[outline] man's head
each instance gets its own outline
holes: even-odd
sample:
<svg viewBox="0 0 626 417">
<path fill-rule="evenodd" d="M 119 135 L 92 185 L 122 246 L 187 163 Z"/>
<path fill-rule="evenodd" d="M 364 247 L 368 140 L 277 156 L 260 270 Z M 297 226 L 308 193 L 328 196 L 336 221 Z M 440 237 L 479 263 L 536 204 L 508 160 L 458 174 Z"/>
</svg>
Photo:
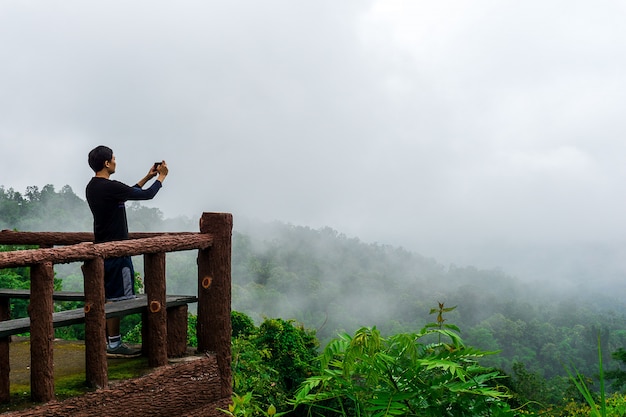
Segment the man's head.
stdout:
<svg viewBox="0 0 626 417">
<path fill-rule="evenodd" d="M 88 161 L 89 165 L 95 173 L 101 172 L 105 167 L 110 175 L 115 172 L 115 158 L 112 150 L 108 147 L 102 145 L 95 148 L 89 153 L 88 157 Z"/>
</svg>

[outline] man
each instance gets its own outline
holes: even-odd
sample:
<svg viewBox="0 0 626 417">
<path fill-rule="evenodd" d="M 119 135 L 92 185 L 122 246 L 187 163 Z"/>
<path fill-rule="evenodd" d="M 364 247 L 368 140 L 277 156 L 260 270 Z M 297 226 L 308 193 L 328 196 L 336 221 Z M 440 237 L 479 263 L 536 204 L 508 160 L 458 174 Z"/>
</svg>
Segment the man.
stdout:
<svg viewBox="0 0 626 417">
<path fill-rule="evenodd" d="M 148 200 L 153 198 L 160 189 L 165 178 L 168 174 L 168 168 L 165 161 L 155 164 L 150 169 L 147 175 L 131 187 L 118 181 L 110 180 L 110 176 L 116 172 L 116 161 L 112 150 L 105 146 L 98 146 L 89 153 L 88 162 L 95 174 L 86 187 L 86 197 L 94 219 L 94 239 L 96 243 L 128 239 L 128 227 L 124 202 L 131 200 Z M 105 271 L 105 297 L 107 302 L 117 301 L 131 298 L 135 298 L 134 285 L 134 271 L 131 257 L 126 257 L 105 259 L 104 265 Z M 138 356 L 141 351 L 129 347 L 121 341 L 120 326 L 120 317 L 107 319 L 107 355 L 113 357 L 121 357 Z M 159 176 L 149 188 L 141 189 L 154 176 Z"/>
</svg>

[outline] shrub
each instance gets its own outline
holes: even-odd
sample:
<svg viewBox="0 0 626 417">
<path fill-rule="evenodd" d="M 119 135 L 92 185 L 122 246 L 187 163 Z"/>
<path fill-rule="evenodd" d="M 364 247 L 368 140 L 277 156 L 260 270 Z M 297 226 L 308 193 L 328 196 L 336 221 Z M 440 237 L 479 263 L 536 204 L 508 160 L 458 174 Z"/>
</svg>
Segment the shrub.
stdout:
<svg viewBox="0 0 626 417">
<path fill-rule="evenodd" d="M 316 411 L 325 416 L 365 416 L 369 417 L 417 415 L 425 417 L 515 415 L 506 401 L 510 396 L 499 387 L 498 380 L 504 377 L 499 372 L 479 365 L 476 359 L 496 352 L 484 352 L 464 345 L 454 326 L 445 324 L 440 313 L 437 322 L 429 324 L 417 333 L 403 333 L 384 338 L 376 328 L 361 328 L 352 336 L 345 334 L 329 343 L 321 356 L 321 367 L 317 375 L 308 378 L 298 390 L 292 404 L 306 406 L 311 414 Z M 449 311 L 440 304 L 439 313 Z"/>
</svg>

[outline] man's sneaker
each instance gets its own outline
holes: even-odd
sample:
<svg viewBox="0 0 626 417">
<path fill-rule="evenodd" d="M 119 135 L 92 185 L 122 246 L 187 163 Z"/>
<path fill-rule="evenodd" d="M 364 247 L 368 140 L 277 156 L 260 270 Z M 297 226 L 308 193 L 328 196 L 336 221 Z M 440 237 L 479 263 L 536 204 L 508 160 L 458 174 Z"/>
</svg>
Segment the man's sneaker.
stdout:
<svg viewBox="0 0 626 417">
<path fill-rule="evenodd" d="M 107 357 L 112 358 L 130 358 L 137 357 L 141 355 L 141 350 L 137 349 L 130 348 L 130 347 L 123 343 L 116 348 L 112 349 L 107 346 Z"/>
</svg>

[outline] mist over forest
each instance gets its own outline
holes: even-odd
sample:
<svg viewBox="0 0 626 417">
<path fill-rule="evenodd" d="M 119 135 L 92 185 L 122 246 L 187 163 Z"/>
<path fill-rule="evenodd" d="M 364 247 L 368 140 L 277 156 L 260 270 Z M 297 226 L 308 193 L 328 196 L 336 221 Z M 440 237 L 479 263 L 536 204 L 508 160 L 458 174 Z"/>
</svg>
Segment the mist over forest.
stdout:
<svg viewBox="0 0 626 417">
<path fill-rule="evenodd" d="M 317 229 L 275 221 L 269 222 L 240 218 L 234 213 L 232 277 L 233 309 L 247 314 L 256 321 L 276 317 L 293 320 L 315 330 L 322 343 L 342 332 L 351 332 L 363 326 L 376 326 L 384 333 L 415 331 L 434 319 L 428 312 L 440 302 L 457 307 L 447 318 L 448 322 L 459 326 L 466 341 L 482 349 L 502 351 L 490 364 L 510 370 L 515 362 L 523 363 L 531 370 L 550 378 L 563 373 L 562 360 L 572 360 L 581 365 L 580 369 L 592 373 L 597 359 L 594 347 L 599 333 L 602 337 L 603 347 L 608 353 L 626 345 L 626 305 L 621 297 L 623 288 L 623 248 L 598 245 L 535 249 L 535 253 L 521 255 L 541 261 L 528 270 L 545 267 L 545 273 L 521 277 L 511 274 L 500 266 L 489 269 L 466 265 L 444 264 L 435 259 L 396 246 L 365 242 L 329 227 Z M 14 229 L 22 231 L 91 231 L 91 215 L 86 203 L 67 186 L 57 191 L 51 184 L 40 188 L 32 185 L 24 193 L 0 186 L 0 229 Z M 198 220 L 185 217 L 166 219 L 159 209 L 146 207 L 138 203 L 128 203 L 127 208 L 130 231 L 198 231 Z M 198 291 L 194 251 L 167 254 L 168 293 L 194 294 Z M 64 290 L 80 290 L 83 283 L 78 264 L 54 266 L 58 277 L 62 279 Z M 134 259 L 137 270 L 142 273 L 142 259 Z"/>
</svg>

